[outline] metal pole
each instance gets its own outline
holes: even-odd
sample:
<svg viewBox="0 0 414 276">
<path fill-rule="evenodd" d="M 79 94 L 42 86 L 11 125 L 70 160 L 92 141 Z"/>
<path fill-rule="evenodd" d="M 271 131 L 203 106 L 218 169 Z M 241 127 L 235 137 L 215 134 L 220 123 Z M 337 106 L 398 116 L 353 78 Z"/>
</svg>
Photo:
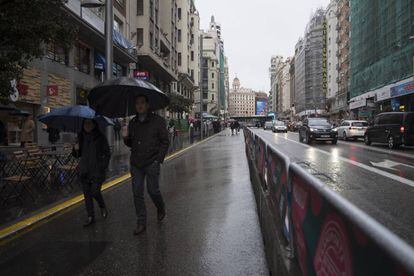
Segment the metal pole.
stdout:
<svg viewBox="0 0 414 276">
<path fill-rule="evenodd" d="M 112 79 L 113 75 L 113 0 L 106 0 L 105 11 L 105 46 L 106 68 L 106 80 Z"/>
<path fill-rule="evenodd" d="M 199 96 L 200 102 L 200 118 L 201 122 L 200 127 L 200 140 L 203 140 L 203 128 L 204 130 L 203 121 L 203 70 L 203 59 L 203 36 L 201 33 L 200 38 L 200 77 L 199 81 L 200 97 Z"/>
</svg>

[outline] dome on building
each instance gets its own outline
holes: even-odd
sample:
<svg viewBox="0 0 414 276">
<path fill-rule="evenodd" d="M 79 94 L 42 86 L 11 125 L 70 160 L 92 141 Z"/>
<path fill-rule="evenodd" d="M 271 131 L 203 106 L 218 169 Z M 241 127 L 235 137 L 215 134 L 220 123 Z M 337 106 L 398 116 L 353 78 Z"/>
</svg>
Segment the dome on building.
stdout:
<svg viewBox="0 0 414 276">
<path fill-rule="evenodd" d="M 239 90 L 240 88 L 240 81 L 238 77 L 236 76 L 233 81 L 233 86 L 232 84 L 233 90 Z"/>
</svg>

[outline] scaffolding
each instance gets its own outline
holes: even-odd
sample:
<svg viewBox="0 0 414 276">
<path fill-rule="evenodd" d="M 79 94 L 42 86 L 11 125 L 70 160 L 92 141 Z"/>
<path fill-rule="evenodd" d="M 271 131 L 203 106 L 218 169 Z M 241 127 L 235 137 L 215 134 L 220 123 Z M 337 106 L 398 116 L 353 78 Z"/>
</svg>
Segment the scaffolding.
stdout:
<svg viewBox="0 0 414 276">
<path fill-rule="evenodd" d="M 351 98 L 358 96 L 364 93 L 407 78 L 413 75 L 414 37 L 414 0 L 350 0 L 351 16 L 350 20 L 351 24 L 350 41 L 350 64 L 351 75 L 350 88 Z"/>
</svg>

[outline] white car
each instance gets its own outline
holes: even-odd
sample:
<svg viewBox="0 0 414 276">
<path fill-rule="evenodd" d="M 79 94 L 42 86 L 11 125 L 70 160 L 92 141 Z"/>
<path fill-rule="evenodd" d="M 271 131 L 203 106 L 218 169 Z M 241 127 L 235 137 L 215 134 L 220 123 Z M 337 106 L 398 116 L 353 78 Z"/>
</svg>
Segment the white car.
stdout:
<svg viewBox="0 0 414 276">
<path fill-rule="evenodd" d="M 288 129 L 285 123 L 281 121 L 275 121 L 275 122 L 272 129 L 273 132 L 283 132 L 287 133 Z"/>
<path fill-rule="evenodd" d="M 338 138 L 342 139 L 346 141 L 349 139 L 353 139 L 356 140 L 359 138 L 364 138 L 365 133 L 368 127 L 368 123 L 367 121 L 357 120 L 346 120 L 341 123 L 341 125 L 337 128 L 338 134 Z"/>
</svg>

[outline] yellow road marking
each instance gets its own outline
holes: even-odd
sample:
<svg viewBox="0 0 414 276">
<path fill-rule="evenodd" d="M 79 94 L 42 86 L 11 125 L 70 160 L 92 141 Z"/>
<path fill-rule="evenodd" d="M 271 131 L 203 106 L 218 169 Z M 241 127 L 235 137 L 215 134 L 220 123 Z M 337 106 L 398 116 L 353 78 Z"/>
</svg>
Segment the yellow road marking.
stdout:
<svg viewBox="0 0 414 276">
<path fill-rule="evenodd" d="M 84 201 L 84 195 L 78 195 L 68 200 L 32 216 L 16 223 L 10 226 L 0 229 L 0 241 L 18 233 L 19 232 L 26 229 L 29 229 L 39 222 L 52 217 L 61 212 Z M 102 191 L 107 190 L 117 185 L 130 179 L 131 175 L 128 173 L 106 183 L 102 187 Z M 165 161 L 170 160 L 200 144 L 208 141 L 217 135 L 217 134 L 193 144 L 190 146 L 174 153 L 166 157 Z M 2 242 L 0 245 L 4 244 L 6 242 Z"/>
</svg>

